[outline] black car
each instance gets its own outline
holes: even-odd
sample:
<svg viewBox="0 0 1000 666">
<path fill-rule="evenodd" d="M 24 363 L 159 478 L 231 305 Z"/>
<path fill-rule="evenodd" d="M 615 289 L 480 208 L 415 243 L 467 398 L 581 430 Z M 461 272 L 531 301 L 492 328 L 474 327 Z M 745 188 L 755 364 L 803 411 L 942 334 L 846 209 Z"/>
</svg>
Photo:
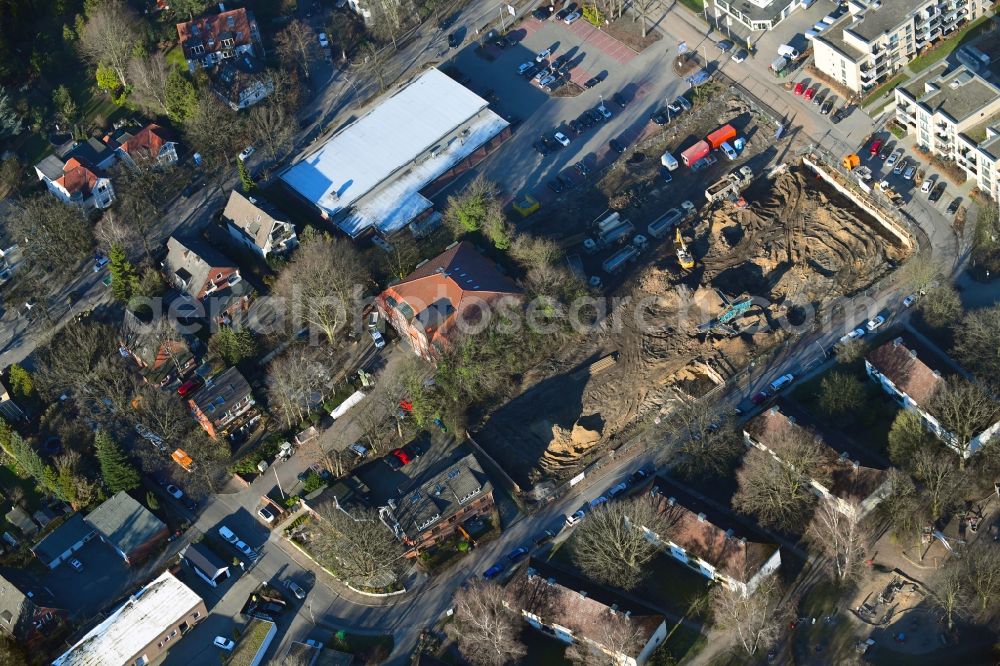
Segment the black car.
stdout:
<svg viewBox="0 0 1000 666">
<path fill-rule="evenodd" d="M 582 176 L 586 177 L 590 172 L 589 168 L 582 162 L 579 162 L 574 165 L 574 167 Z"/>
<path fill-rule="evenodd" d="M 451 33 L 448 37 L 448 44 L 450 48 L 456 48 L 462 43 L 463 39 L 463 35 L 458 31 Z"/>
<path fill-rule="evenodd" d="M 716 43 L 718 49 L 723 52 L 727 52 L 734 47 L 734 42 L 730 40 L 726 39 L 727 40 L 722 40 Z"/>
<path fill-rule="evenodd" d="M 657 125 L 663 126 L 670 122 L 670 114 L 665 108 L 654 113 L 650 117 L 650 121 Z"/>
<path fill-rule="evenodd" d="M 613 139 L 608 142 L 610 147 L 615 153 L 622 154 L 626 151 L 626 146 L 617 139 Z"/>
<path fill-rule="evenodd" d="M 426 451 L 425 445 L 418 441 L 413 441 L 400 448 L 412 461 L 423 455 Z"/>
<path fill-rule="evenodd" d="M 567 6 L 560 10 L 555 14 L 555 18 L 560 21 L 566 18 L 569 14 L 574 11 Z"/>
<path fill-rule="evenodd" d="M 539 21 L 545 21 L 550 17 L 551 13 L 548 6 L 543 6 L 538 8 L 532 12 L 532 17 Z"/>
<path fill-rule="evenodd" d="M 557 179 L 553 179 L 546 183 L 547 187 L 552 190 L 556 194 L 561 194 L 565 189 L 561 181 Z"/>
<path fill-rule="evenodd" d="M 583 130 L 585 129 L 581 121 L 577 119 L 573 119 L 567 123 L 568 127 L 576 134 L 582 134 Z"/>
<path fill-rule="evenodd" d="M 828 100 L 824 102 L 820 109 L 820 113 L 823 115 L 828 115 L 833 108 L 834 104 L 832 100 Z"/>
<path fill-rule="evenodd" d="M 955 198 L 948 207 L 946 211 L 947 215 L 955 215 L 960 207 L 960 198 Z"/>
<path fill-rule="evenodd" d="M 523 77 L 530 80 L 537 74 L 540 69 L 539 65 L 535 64 L 525 70 L 522 74 Z"/>
<path fill-rule="evenodd" d="M 946 188 L 946 183 L 942 181 L 935 185 L 929 194 L 929 200 L 932 202 L 936 202 L 940 200 Z"/>
<path fill-rule="evenodd" d="M 577 120 L 583 127 L 588 128 L 592 127 L 596 121 L 591 115 L 589 111 L 582 113 Z"/>
<path fill-rule="evenodd" d="M 556 178 L 563 186 L 565 189 L 570 190 L 574 188 L 575 184 L 573 180 L 567 175 L 559 174 Z"/>
<path fill-rule="evenodd" d="M 541 140 L 550 151 L 554 151 L 559 149 L 563 147 L 553 136 L 544 135 Z"/>
<path fill-rule="evenodd" d="M 397 471 L 401 469 L 403 465 L 402 461 L 395 455 L 389 454 L 382 458 L 386 465 L 390 467 L 393 471 Z"/>
<path fill-rule="evenodd" d="M 546 543 L 552 539 L 555 535 L 552 530 L 546 530 L 534 537 L 533 542 L 535 546 L 540 546 Z"/>
<path fill-rule="evenodd" d="M 556 71 L 560 69 L 569 62 L 570 58 L 567 54 L 562 54 L 552 61 L 551 66 L 551 70 Z"/>
<path fill-rule="evenodd" d="M 544 142 L 540 140 L 540 141 L 534 143 L 533 146 L 535 150 L 543 156 L 545 156 L 552 152 Z"/>
<path fill-rule="evenodd" d="M 886 160 L 893 151 L 894 146 L 888 143 L 884 144 L 879 154 L 879 158 L 884 161 Z"/>
<path fill-rule="evenodd" d="M 601 82 L 601 78 L 595 76 L 585 82 L 584 87 L 589 89 L 594 87 Z"/>
<path fill-rule="evenodd" d="M 670 170 L 663 166 L 659 166 L 659 172 L 664 183 L 668 183 L 668 184 L 672 182 L 672 176 Z"/>
<path fill-rule="evenodd" d="M 618 92 L 612 96 L 613 101 L 620 107 L 624 109 L 628 105 L 628 100 L 622 93 Z"/>
<path fill-rule="evenodd" d="M 649 472 L 644 469 L 639 469 L 630 476 L 627 482 L 630 487 L 641 483 L 646 480 L 649 476 Z"/>
<path fill-rule="evenodd" d="M 441 20 L 439 27 L 442 31 L 446 30 L 452 26 L 457 20 L 458 16 L 457 12 Z"/>
</svg>

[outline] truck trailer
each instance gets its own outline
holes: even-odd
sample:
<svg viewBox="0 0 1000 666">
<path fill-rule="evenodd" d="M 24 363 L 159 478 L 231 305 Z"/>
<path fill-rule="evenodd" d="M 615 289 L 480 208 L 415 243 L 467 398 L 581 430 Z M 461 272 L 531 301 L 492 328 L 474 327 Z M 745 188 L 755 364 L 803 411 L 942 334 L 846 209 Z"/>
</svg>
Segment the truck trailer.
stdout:
<svg viewBox="0 0 1000 666">
<path fill-rule="evenodd" d="M 685 166 L 691 166 L 709 154 L 711 150 L 710 144 L 706 141 L 702 140 L 693 145 L 681 153 L 681 159 Z"/>
<path fill-rule="evenodd" d="M 706 140 L 713 150 L 715 149 L 719 149 L 724 142 L 728 142 L 734 140 L 737 136 L 737 130 L 728 123 L 709 134 L 706 138 Z"/>
<path fill-rule="evenodd" d="M 638 254 L 638 250 L 634 246 L 630 245 L 623 248 L 614 254 L 605 261 L 602 266 L 603 270 L 609 274 L 614 274 L 621 270 L 624 265 L 635 258 Z"/>
</svg>

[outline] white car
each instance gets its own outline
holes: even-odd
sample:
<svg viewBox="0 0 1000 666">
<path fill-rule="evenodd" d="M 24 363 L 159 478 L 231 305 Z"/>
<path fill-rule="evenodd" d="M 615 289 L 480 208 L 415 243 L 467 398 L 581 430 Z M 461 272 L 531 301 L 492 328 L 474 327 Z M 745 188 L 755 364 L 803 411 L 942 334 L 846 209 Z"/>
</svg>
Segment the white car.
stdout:
<svg viewBox="0 0 1000 666">
<path fill-rule="evenodd" d="M 879 315 L 872 319 L 867 322 L 866 326 L 869 331 L 873 331 L 877 330 L 880 326 L 884 324 L 885 320 L 884 316 Z"/>
<path fill-rule="evenodd" d="M 602 115 L 605 120 L 611 119 L 612 115 L 610 111 L 606 107 L 603 103 L 597 107 L 597 111 Z"/>
<path fill-rule="evenodd" d="M 857 328 L 844 335 L 840 340 L 841 343 L 847 342 L 847 341 L 863 337 L 866 332 L 864 328 Z"/>
<path fill-rule="evenodd" d="M 235 641 L 231 639 L 227 639 L 222 636 L 218 636 L 214 638 L 213 644 L 219 648 L 228 651 L 232 651 L 235 645 Z"/>
<path fill-rule="evenodd" d="M 794 374 L 786 374 L 771 382 L 768 388 L 771 394 L 776 393 L 789 384 L 794 380 Z"/>
<path fill-rule="evenodd" d="M 580 510 L 565 518 L 565 526 L 572 526 L 576 524 L 582 520 L 586 516 L 585 511 Z"/>
<path fill-rule="evenodd" d="M 907 308 L 911 307 L 916 301 L 918 297 L 917 294 L 912 294 L 904 298 L 903 303 L 903 307 Z"/>
<path fill-rule="evenodd" d="M 902 148 L 899 150 L 895 151 L 890 155 L 886 161 L 886 167 L 891 168 L 903 154 Z"/>
<path fill-rule="evenodd" d="M 929 178 L 924 180 L 921 186 L 920 191 L 924 194 L 928 194 L 932 188 L 933 182 Z"/>
<path fill-rule="evenodd" d="M 531 68 L 535 66 L 535 63 L 531 62 L 525 62 L 519 66 L 517 71 L 518 75 L 522 75 Z"/>
<path fill-rule="evenodd" d="M 238 157 L 241 161 L 245 161 L 254 153 L 255 149 L 252 145 L 249 145 L 240 153 Z"/>
<path fill-rule="evenodd" d="M 273 512 L 267 507 L 262 507 L 258 509 L 258 513 L 259 517 L 269 524 L 273 522 L 275 517 Z"/>
<path fill-rule="evenodd" d="M 564 134 L 560 132 L 555 132 L 554 137 L 561 145 L 565 147 L 570 145 L 570 139 Z"/>
<path fill-rule="evenodd" d="M 536 58 L 535 59 L 537 63 L 540 63 L 551 55 L 551 49 L 546 49 L 536 54 Z"/>
<path fill-rule="evenodd" d="M 234 545 L 239 551 L 252 561 L 256 560 L 258 556 L 246 543 L 239 539 Z"/>
<path fill-rule="evenodd" d="M 167 492 L 176 499 L 178 500 L 182 499 L 184 493 L 177 487 L 173 485 L 169 485 L 165 488 Z"/>
<path fill-rule="evenodd" d="M 746 50 L 742 49 L 738 49 L 731 57 L 731 60 L 736 63 L 741 63 L 745 61 L 747 54 Z"/>
<path fill-rule="evenodd" d="M 329 42 L 325 33 L 326 32 L 320 32 L 318 36 L 319 43 L 321 47 L 325 49 L 329 47 Z"/>
<path fill-rule="evenodd" d="M 373 340 L 376 349 L 381 349 L 385 347 L 385 341 L 383 337 L 379 331 L 375 330 L 369 332 Z"/>
<path fill-rule="evenodd" d="M 221 526 L 218 531 L 221 538 L 228 542 L 232 544 L 236 544 L 239 540 L 237 536 L 226 526 Z"/>
<path fill-rule="evenodd" d="M 575 22 L 583 16 L 579 11 L 574 11 L 567 16 L 563 21 L 566 25 L 570 25 Z"/>
<path fill-rule="evenodd" d="M 69 562 L 72 568 L 78 572 L 82 572 L 84 568 L 82 563 L 76 558 L 72 558 Z"/>
</svg>

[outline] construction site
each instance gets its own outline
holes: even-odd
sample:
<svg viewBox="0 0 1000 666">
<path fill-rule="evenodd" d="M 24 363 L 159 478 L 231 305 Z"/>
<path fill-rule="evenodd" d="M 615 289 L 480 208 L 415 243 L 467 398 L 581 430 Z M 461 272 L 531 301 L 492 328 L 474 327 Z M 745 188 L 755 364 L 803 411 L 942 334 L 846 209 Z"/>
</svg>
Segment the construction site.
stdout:
<svg viewBox="0 0 1000 666">
<path fill-rule="evenodd" d="M 658 215 L 641 216 L 639 208 L 601 212 L 587 232 L 561 235 L 568 262 L 610 306 L 594 330 L 524 377 L 522 394 L 492 413 L 474 436 L 525 491 L 543 482 L 537 493 L 576 474 L 608 447 L 617 447 L 654 416 L 668 419 L 674 402 L 700 398 L 783 341 L 799 310 L 823 311 L 831 301 L 867 288 L 909 257 L 912 245 L 903 234 L 841 192 L 835 176 L 822 180 L 805 160 L 776 161 L 783 147 L 750 140 L 739 161 L 694 174 L 683 167 L 675 173 L 689 180 L 688 187 L 657 198 Z M 606 192 L 650 187 L 636 171 L 611 170 L 596 189 Z M 626 255 L 624 270 L 612 263 Z M 732 102 L 721 101 L 723 109 L 732 109 Z"/>
</svg>

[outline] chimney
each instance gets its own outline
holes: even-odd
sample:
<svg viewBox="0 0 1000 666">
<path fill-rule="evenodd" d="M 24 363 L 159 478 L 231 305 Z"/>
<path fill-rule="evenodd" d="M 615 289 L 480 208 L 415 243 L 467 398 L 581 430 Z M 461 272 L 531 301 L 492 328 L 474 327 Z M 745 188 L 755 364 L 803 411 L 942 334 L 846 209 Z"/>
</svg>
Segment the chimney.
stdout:
<svg viewBox="0 0 1000 666">
<path fill-rule="evenodd" d="M 775 416 L 779 414 L 780 413 L 777 406 L 772 406 L 769 411 L 770 415 Z"/>
<path fill-rule="evenodd" d="M 584 590 L 582 590 L 578 592 L 578 593 L 582 600 L 587 598 L 587 592 Z"/>
<path fill-rule="evenodd" d="M 741 537 L 740 536 L 739 541 L 742 546 L 746 546 L 747 542 L 747 540 L 745 537 Z"/>
<path fill-rule="evenodd" d="M 859 461 L 856 460 L 852 462 L 852 467 L 855 472 L 859 471 L 860 465 Z"/>
<path fill-rule="evenodd" d="M 698 520 L 701 522 L 705 522 L 706 518 L 706 515 L 703 513 L 699 513 L 697 516 Z"/>
<path fill-rule="evenodd" d="M 915 350 L 911 349 L 907 351 L 909 352 L 909 354 L 912 359 L 916 359 L 917 357 L 917 353 Z"/>
<path fill-rule="evenodd" d="M 669 497 L 668 499 L 668 503 L 670 506 L 674 506 L 676 503 L 676 499 L 673 497 Z"/>
<path fill-rule="evenodd" d="M 893 340 L 893 345 L 894 347 L 898 347 L 902 345 L 902 337 L 898 337 Z"/>
<path fill-rule="evenodd" d="M 221 1 L 218 5 L 220 13 L 224 13 L 226 10 L 224 5 Z"/>
<path fill-rule="evenodd" d="M 789 423 L 793 424 L 793 425 L 797 423 L 797 421 L 795 417 L 793 416 L 788 416 L 786 417 L 789 422 Z"/>
<path fill-rule="evenodd" d="M 942 376 L 939 370 L 933 370 L 933 374 L 936 378 L 940 379 Z"/>
<path fill-rule="evenodd" d="M 734 531 L 732 528 L 728 529 L 727 529 L 725 533 L 725 537 L 727 540 L 731 539 L 734 535 Z"/>
</svg>

